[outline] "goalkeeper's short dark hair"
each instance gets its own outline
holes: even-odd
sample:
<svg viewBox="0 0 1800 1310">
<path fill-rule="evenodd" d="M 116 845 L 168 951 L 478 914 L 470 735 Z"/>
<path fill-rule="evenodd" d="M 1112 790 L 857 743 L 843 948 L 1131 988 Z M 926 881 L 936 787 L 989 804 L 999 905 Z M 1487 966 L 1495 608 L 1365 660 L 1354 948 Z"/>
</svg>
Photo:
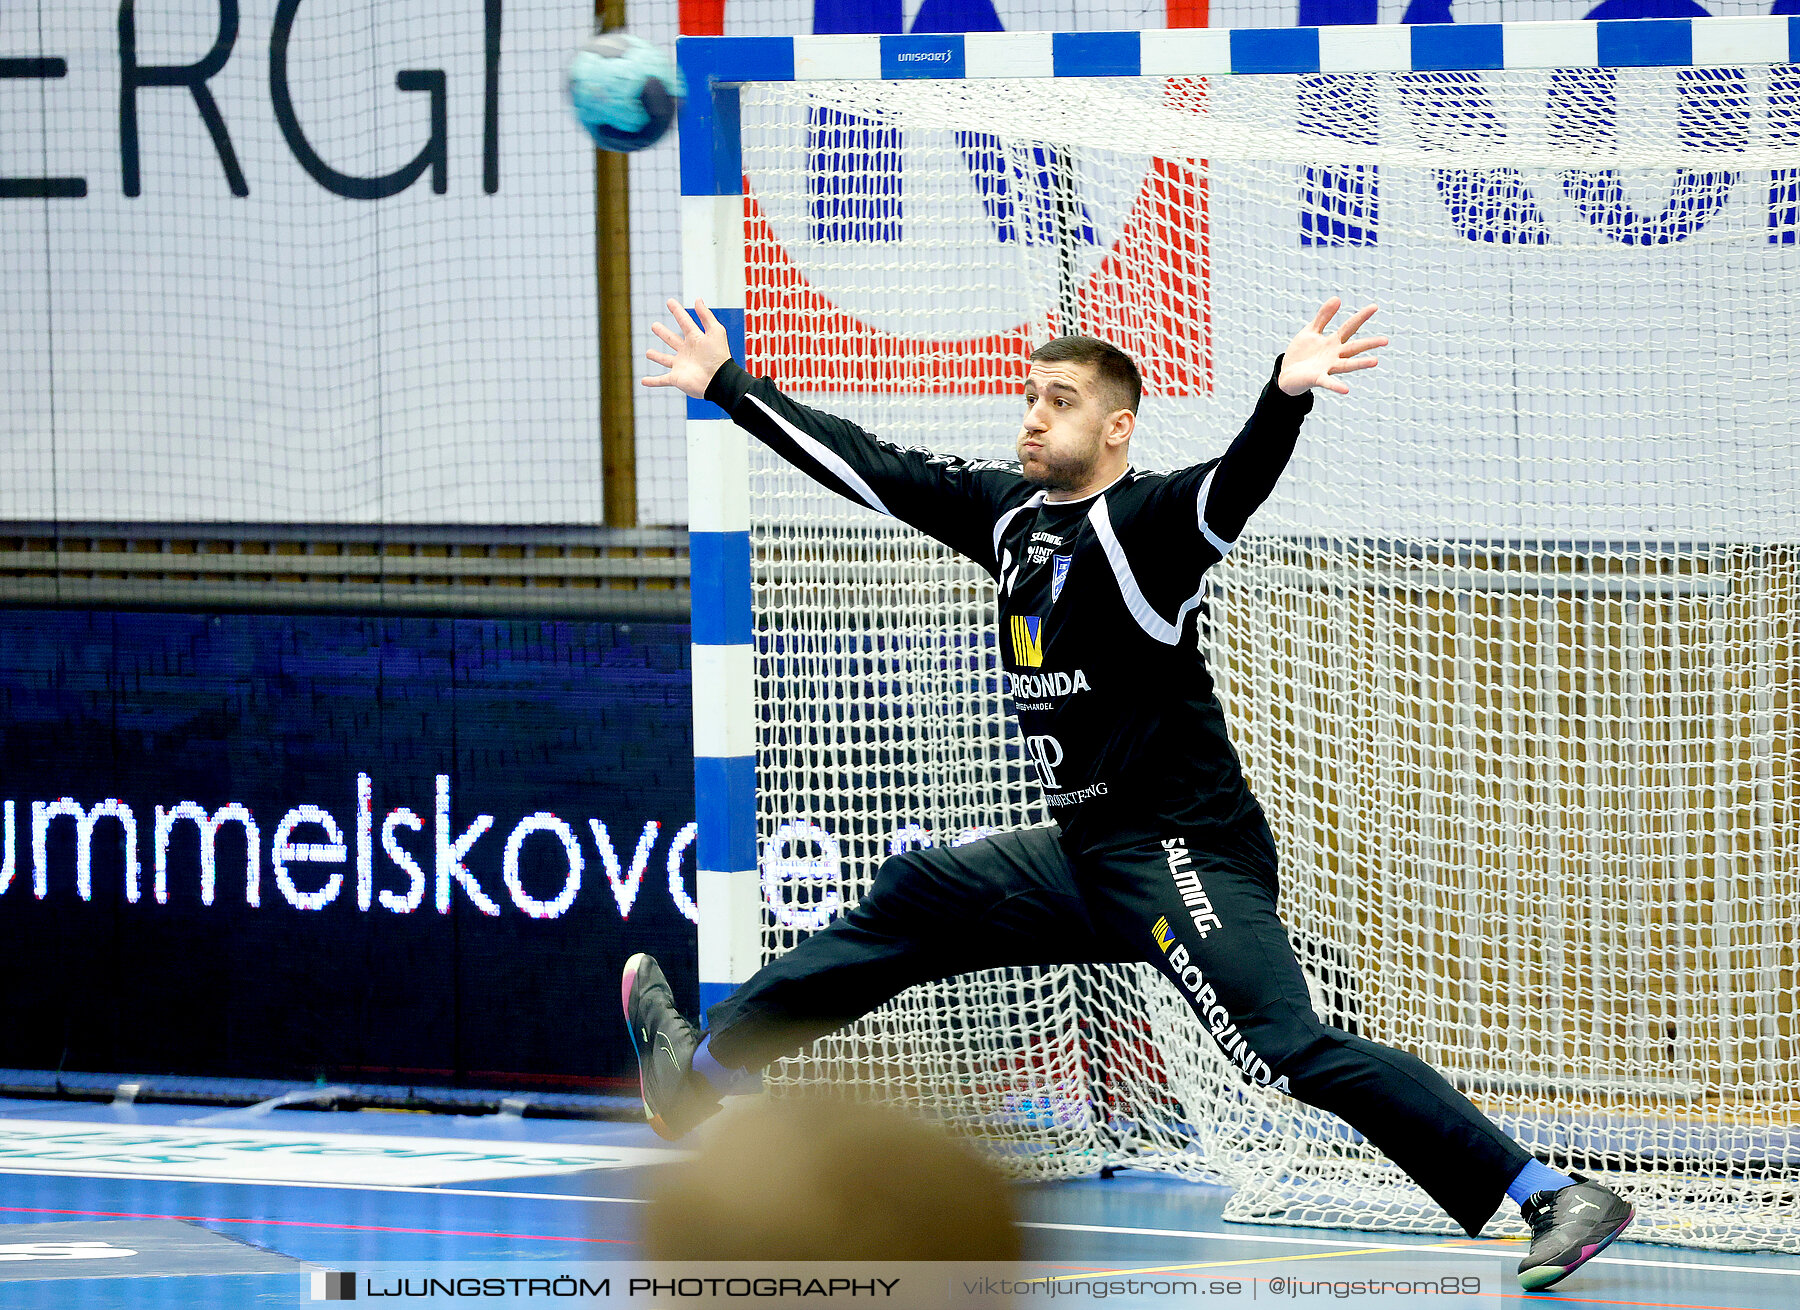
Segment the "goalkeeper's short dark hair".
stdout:
<svg viewBox="0 0 1800 1310">
<path fill-rule="evenodd" d="M 1084 364 L 1093 368 L 1103 388 L 1111 392 L 1114 402 L 1108 409 L 1126 409 L 1136 414 L 1142 396 L 1142 379 L 1137 365 L 1128 354 L 1106 341 L 1088 336 L 1072 335 L 1052 339 L 1032 352 L 1031 362 Z"/>
</svg>

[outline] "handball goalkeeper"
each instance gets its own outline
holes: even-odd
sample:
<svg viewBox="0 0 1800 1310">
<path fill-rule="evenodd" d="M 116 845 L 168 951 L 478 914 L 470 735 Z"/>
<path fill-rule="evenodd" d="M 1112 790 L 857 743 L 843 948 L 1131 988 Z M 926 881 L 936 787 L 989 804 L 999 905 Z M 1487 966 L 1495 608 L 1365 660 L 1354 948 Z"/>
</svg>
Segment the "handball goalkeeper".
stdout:
<svg viewBox="0 0 1800 1310">
<path fill-rule="evenodd" d="M 1228 1059 L 1248 1078 L 1340 1116 L 1405 1171 L 1473 1237 L 1506 1196 L 1520 1204 L 1534 1236 L 1518 1277 L 1532 1291 L 1553 1285 L 1615 1239 L 1635 1214 L 1625 1199 L 1596 1183 L 1543 1166 L 1422 1060 L 1320 1021 L 1278 910 L 1278 853 L 1262 810 L 1247 785 L 1196 637 L 1205 570 L 1224 558 L 1286 467 L 1317 389 L 1347 394 L 1346 374 L 1375 367 L 1386 338 L 1356 336 L 1376 310 L 1373 305 L 1331 327 L 1342 305 L 1332 298 L 1286 347 L 1248 420 L 1221 457 L 1167 474 L 1135 470 L 1128 460 L 1142 386 L 1136 363 L 1112 344 L 1079 335 L 1055 339 L 1032 353 L 1014 462 L 966 459 L 896 446 L 836 417 L 799 405 L 731 360 L 725 330 L 702 302 L 693 317 L 673 299 L 649 359 L 667 371 L 643 380 L 713 402 L 779 455 L 834 492 L 923 531 L 986 569 L 998 587 L 999 645 L 1018 724 L 1055 826 L 1005 832 L 958 847 L 911 850 L 886 860 L 865 898 L 709 1009 L 704 1035 L 678 1013 L 662 970 L 642 953 L 626 964 L 622 994 L 650 1124 L 666 1138 L 682 1136 L 760 1068 L 865 1015 L 909 986 L 977 970 L 1021 964 L 1148 961 L 1171 980 Z"/>
</svg>

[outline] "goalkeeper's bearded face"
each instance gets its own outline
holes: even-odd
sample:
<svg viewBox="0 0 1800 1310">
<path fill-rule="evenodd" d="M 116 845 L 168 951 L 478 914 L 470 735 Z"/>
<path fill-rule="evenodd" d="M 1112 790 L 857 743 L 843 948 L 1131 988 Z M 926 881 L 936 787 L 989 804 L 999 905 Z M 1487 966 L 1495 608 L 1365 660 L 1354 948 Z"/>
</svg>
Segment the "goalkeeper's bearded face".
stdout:
<svg viewBox="0 0 1800 1310">
<path fill-rule="evenodd" d="M 1087 364 L 1034 362 L 1025 387 L 1025 411 L 1016 448 L 1025 479 L 1053 493 L 1079 492 L 1110 472 L 1114 463 L 1122 471 L 1132 420 L 1128 411 L 1110 408 L 1115 398 L 1101 385 L 1095 369 Z"/>
</svg>

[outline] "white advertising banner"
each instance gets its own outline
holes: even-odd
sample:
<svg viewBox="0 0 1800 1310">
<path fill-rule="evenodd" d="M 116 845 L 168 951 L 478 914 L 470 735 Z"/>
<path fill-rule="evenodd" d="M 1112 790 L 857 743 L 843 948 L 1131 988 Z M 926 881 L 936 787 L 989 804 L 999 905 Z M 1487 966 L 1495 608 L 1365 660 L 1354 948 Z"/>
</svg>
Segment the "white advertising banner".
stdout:
<svg viewBox="0 0 1800 1310">
<path fill-rule="evenodd" d="M 0 7 L 0 342 L 7 392 L 0 456 L 0 518 L 12 520 L 304 523 L 599 523 L 601 515 L 593 151 L 565 102 L 566 59 L 592 21 L 586 0 L 44 0 Z"/>
<path fill-rule="evenodd" d="M 6 1173 L 349 1186 L 435 1186 L 474 1181 L 638 1167 L 681 1159 L 682 1153 L 665 1149 L 572 1142 L 510 1144 L 478 1139 L 275 1130 L 240 1127 L 250 1115 L 227 1112 L 222 1126 L 107 1125 L 16 1119 L 0 1124 L 0 1164 Z"/>
<path fill-rule="evenodd" d="M 901 32 L 1146 29 L 1202 22 L 1214 27 L 1267 28 L 1300 25 L 1529 21 L 1761 15 L 1785 12 L 1790 0 L 1390 0 L 980 0 L 722 0 L 714 28 L 690 23 L 689 30 L 749 36 L 813 32 Z M 1433 280 L 1395 223 L 1366 258 L 1368 278 L 1354 287 L 1328 286 L 1316 267 L 1321 252 L 1303 248 L 1296 214 L 1287 214 L 1277 232 L 1291 247 L 1294 276 L 1277 303 L 1233 283 L 1235 268 L 1214 250 L 1217 412 L 1201 425 L 1227 441 L 1296 317 L 1333 290 L 1382 302 L 1387 331 L 1408 343 L 1383 366 L 1413 376 L 1440 366 L 1432 350 L 1446 339 L 1436 329 L 1449 311 Z M 667 144 L 633 158 L 634 285 L 638 335 L 644 343 L 665 298 L 680 286 L 675 165 L 674 146 Z M 685 512 L 682 410 L 672 393 L 647 392 L 638 397 L 640 500 L 646 522 L 680 521 Z M 1563 198 L 1553 178 L 1545 190 L 1552 259 L 1640 265 L 1646 285 L 1690 285 L 1691 244 L 1654 252 L 1637 247 L 1569 252 L 1569 239 L 1592 231 Z M 833 241 L 809 244 L 798 227 L 771 213 L 784 254 L 822 296 L 853 313 L 868 289 L 839 275 Z M 1441 505 L 1444 470 L 1431 460 L 1431 423 L 1421 416 L 1389 429 L 1393 438 L 1417 443 L 1415 463 L 1428 474 L 1403 490 L 1371 478 L 1368 498 L 1381 506 L 1411 497 L 1426 507 Z M 1497 530 L 1520 531 L 1514 493 L 1454 476 L 1457 504 Z M 1755 186 L 1747 179 L 1708 221 L 1707 236 L 1761 222 Z M 1371 414 L 1366 396 L 1352 404 L 1324 408 L 1309 428 L 1309 451 L 1337 441 L 1333 416 L 1352 412 L 1365 429 Z M 639 4 L 632 13 L 633 28 L 654 40 L 673 40 L 677 6 Z M 1111 235 L 1092 250 L 1096 257 L 1115 235 L 1132 190 L 1111 208 L 1101 188 L 1086 188 L 1082 201 Z M 1637 498 L 1649 511 L 1628 513 L 1629 529 L 1653 534 L 1668 531 L 1659 493 L 1646 485 Z M 1349 432 L 1315 476 L 1326 482 L 1368 454 L 1365 441 Z M 1530 325 L 1532 349 L 1571 342 L 1580 330 L 1575 316 L 1557 337 L 1559 309 L 1551 305 L 1548 321 Z M 956 438 L 938 432 L 922 406 L 916 424 L 902 414 L 894 437 L 942 447 Z M 982 453 L 1002 452 L 1010 443 L 1013 406 L 979 398 L 969 408 L 994 411 L 996 428 Z M 840 412 L 892 423 L 893 398 L 869 403 L 841 393 L 826 400 Z M 1654 214 L 1665 200 L 1673 170 L 1648 182 L 1634 201 Z M 1481 352 L 1509 348 L 1514 327 L 1488 325 Z M 1278 531 L 1282 497 L 1311 494 L 1288 484 L 1257 526 Z M 715 10 L 700 0 L 683 0 L 682 19 L 712 19 Z M 1530 432 L 1534 440 L 1550 440 L 1569 415 L 1561 411 L 1544 419 L 1551 432 Z M 1625 531 L 1628 524 L 1609 518 L 1584 524 L 1583 530 Z M 1287 483 L 1314 478 L 1304 450 Z M 912 205 L 925 178 L 915 169 L 904 182 Z M 1691 343 L 1702 354 L 1715 344 L 1704 327 Z M 1447 214 L 1439 200 L 1424 196 L 1422 214 Z M 1414 509 L 1395 505 L 1399 520 L 1416 521 Z M 1229 246 L 1232 235 L 1217 227 L 1214 236 Z M 1628 422 L 1630 402 L 1613 407 Z M 1753 394 L 1744 403 L 1755 409 L 1765 398 Z M 1670 105 L 1649 107 L 1666 119 Z M 1218 453 L 1209 445 L 1191 457 Z"/>
</svg>

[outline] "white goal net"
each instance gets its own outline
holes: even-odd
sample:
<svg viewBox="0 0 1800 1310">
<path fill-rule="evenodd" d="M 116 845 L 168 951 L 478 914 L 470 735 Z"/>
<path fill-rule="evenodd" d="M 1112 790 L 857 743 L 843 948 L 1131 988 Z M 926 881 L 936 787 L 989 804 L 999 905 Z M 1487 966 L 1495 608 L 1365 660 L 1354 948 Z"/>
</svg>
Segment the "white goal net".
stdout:
<svg viewBox="0 0 1800 1310">
<path fill-rule="evenodd" d="M 1213 581 L 1202 638 L 1240 751 L 1282 851 L 1283 912 L 1326 1018 L 1431 1062 L 1540 1157 L 1616 1184 L 1640 1205 L 1638 1239 L 1800 1252 L 1800 430 L 1792 319 L 1800 285 L 1800 69 L 1774 68 L 755 85 L 743 91 L 748 363 L 799 397 L 908 444 L 1010 459 L 1029 346 L 1070 329 L 1110 338 L 1139 358 L 1149 384 L 1133 452 L 1138 466 L 1173 468 L 1222 453 L 1287 340 L 1328 294 L 1376 304 L 1392 346 L 1347 397 L 1321 396 L 1281 485 Z M 777 954 L 860 893 L 891 850 L 1046 820 L 1004 709 L 988 578 L 917 534 L 821 493 L 759 451 L 752 472 L 759 698 L 758 780 L 768 954 Z M 1427 1197 L 1336 1120 L 1239 1078 L 1172 989 L 1148 966 L 1002 970 L 919 988 L 779 1070 L 778 1083 L 830 1081 L 946 1117 L 1028 1177 L 1066 1176 L 1110 1165 L 1171 1170 L 1232 1185 L 1228 1217 L 1303 1224 L 1452 1232 Z"/>
</svg>

